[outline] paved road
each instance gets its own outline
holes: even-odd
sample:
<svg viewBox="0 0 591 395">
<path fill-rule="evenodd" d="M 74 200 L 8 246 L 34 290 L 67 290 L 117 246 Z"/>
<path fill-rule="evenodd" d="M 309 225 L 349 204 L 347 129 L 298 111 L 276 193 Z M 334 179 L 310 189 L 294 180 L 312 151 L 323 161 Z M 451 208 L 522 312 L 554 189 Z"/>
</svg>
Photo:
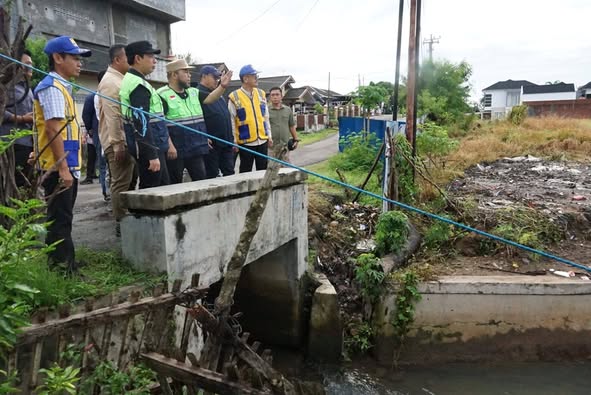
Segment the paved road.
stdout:
<svg viewBox="0 0 591 395">
<path fill-rule="evenodd" d="M 290 153 L 291 160 L 293 164 L 304 167 L 313 164 L 320 162 L 338 153 L 338 133 L 337 133 L 325 139 L 320 141 L 297 149 Z"/>
<path fill-rule="evenodd" d="M 79 186 L 78 195 L 74 211 L 73 236 L 76 246 L 84 246 L 99 250 L 120 250 L 120 241 L 115 235 L 115 222 L 110 211 L 110 203 L 104 202 L 98 182 L 93 184 Z M 338 134 L 323 140 L 300 148 L 290 153 L 293 164 L 304 167 L 324 160 L 338 152 Z"/>
</svg>

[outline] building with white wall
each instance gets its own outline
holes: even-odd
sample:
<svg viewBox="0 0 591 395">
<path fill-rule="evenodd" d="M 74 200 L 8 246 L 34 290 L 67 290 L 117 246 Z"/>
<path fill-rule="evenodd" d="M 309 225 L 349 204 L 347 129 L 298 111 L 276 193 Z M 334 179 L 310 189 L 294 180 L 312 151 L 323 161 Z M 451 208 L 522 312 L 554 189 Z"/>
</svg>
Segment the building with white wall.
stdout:
<svg viewBox="0 0 591 395">
<path fill-rule="evenodd" d="M 539 85 L 526 80 L 507 80 L 505 81 L 500 81 L 488 87 L 483 90 L 483 117 L 494 120 L 506 118 L 510 114 L 512 107 L 528 102 L 560 101 L 565 100 L 574 100 L 577 94 L 573 83 L 562 83 Z"/>
</svg>

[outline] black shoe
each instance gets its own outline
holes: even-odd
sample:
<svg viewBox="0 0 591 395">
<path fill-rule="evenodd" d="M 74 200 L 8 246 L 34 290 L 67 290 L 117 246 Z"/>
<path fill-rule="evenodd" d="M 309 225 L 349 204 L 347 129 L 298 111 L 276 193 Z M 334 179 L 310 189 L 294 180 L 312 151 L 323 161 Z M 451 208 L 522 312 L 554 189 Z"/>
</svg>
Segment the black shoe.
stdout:
<svg viewBox="0 0 591 395">
<path fill-rule="evenodd" d="M 93 180 L 91 178 L 87 178 L 79 183 L 82 185 L 86 185 L 93 184 Z"/>
<path fill-rule="evenodd" d="M 111 201 L 111 196 L 105 193 L 103 193 L 104 201 L 107 202 Z"/>
</svg>

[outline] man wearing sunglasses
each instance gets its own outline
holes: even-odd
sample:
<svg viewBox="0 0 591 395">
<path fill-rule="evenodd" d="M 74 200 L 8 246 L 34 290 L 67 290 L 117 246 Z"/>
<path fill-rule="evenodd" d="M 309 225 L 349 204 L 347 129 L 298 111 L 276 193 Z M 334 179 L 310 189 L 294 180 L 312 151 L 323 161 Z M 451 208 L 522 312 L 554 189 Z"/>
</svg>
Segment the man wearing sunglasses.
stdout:
<svg viewBox="0 0 591 395">
<path fill-rule="evenodd" d="M 37 136 L 36 143 L 36 157 L 39 165 L 44 174 L 43 186 L 48 200 L 47 217 L 49 223 L 46 244 L 57 243 L 54 250 L 49 253 L 50 264 L 65 264 L 68 272 L 77 271 L 78 265 L 75 261 L 75 251 L 71 235 L 74 203 L 76 199 L 81 160 L 79 124 L 76 119 L 76 109 L 72 95 L 72 86 L 66 81 L 79 76 L 81 67 L 81 57 L 91 56 L 90 50 L 80 48 L 71 37 L 61 36 L 47 41 L 44 51 L 48 56 L 50 73 L 39 83 L 34 92 L 34 117 Z"/>
</svg>

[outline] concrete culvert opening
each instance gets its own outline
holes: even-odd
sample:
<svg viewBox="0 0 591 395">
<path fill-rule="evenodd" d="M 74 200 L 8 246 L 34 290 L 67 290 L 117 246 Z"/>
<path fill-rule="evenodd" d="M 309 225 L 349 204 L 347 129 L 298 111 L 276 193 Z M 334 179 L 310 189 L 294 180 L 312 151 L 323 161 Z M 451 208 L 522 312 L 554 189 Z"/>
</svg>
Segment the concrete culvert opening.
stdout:
<svg viewBox="0 0 591 395">
<path fill-rule="evenodd" d="M 305 322 L 303 311 L 303 283 L 297 276 L 297 239 L 293 239 L 271 252 L 250 263 L 243 268 L 235 293 L 232 313 L 243 312 L 239 320 L 243 330 L 251 334 L 250 339 L 256 340 L 270 346 L 281 346 L 296 347 L 302 345 Z M 206 303 L 213 305 L 221 289 L 223 279 L 211 284 Z"/>
</svg>

